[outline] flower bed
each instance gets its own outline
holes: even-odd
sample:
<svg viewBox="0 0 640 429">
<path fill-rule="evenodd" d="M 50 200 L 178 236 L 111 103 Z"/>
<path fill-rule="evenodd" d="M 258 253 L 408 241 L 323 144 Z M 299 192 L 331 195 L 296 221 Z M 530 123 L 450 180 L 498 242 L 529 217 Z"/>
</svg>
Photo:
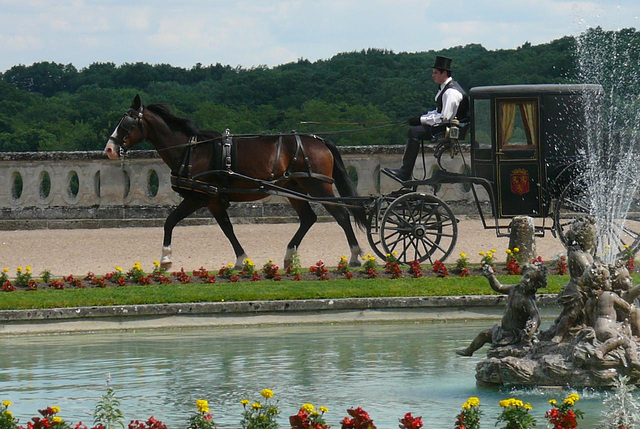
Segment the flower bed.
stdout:
<svg viewBox="0 0 640 429">
<path fill-rule="evenodd" d="M 72 274 L 58 278 L 53 278 L 48 270 L 43 271 L 38 278 L 33 277 L 30 267 L 17 267 L 14 279 L 8 277 L 9 269 L 5 267 L 0 274 L 0 290 L 6 292 L 20 290 L 101 288 L 134 285 L 205 283 L 230 283 L 264 281 L 318 281 L 342 279 L 369 279 L 382 278 L 387 279 L 433 277 L 462 277 L 482 275 L 481 265 L 469 265 L 466 253 L 460 253 L 460 257 L 453 264 L 447 265 L 439 261 L 429 264 L 412 261 L 407 265 L 400 265 L 395 254 L 388 254 L 383 266 L 379 265 L 373 255 L 368 254 L 363 257 L 363 265 L 359 267 L 349 267 L 347 258 L 342 255 L 336 267 L 329 267 L 321 260 L 306 269 L 300 266 L 298 254 L 293 252 L 291 266 L 286 270 L 282 270 L 271 258 L 258 269 L 253 261 L 246 259 L 240 269 L 236 269 L 232 263 L 213 270 L 202 267 L 188 271 L 183 268 L 177 271 L 165 271 L 157 261 L 153 261 L 153 267 L 150 272 L 145 272 L 140 262 L 136 262 L 128 271 L 116 266 L 113 271 L 100 275 L 91 272 L 77 277 Z M 497 274 L 519 274 L 521 261 L 512 255 L 518 251 L 507 250 L 508 257 L 505 263 L 497 263 L 495 259 L 495 249 L 480 253 L 484 264 L 492 265 Z M 554 274 L 566 274 L 566 258 L 562 256 L 553 263 Z"/>
<path fill-rule="evenodd" d="M 459 414 L 452 418 L 452 422 L 441 427 L 453 427 L 457 429 L 479 429 L 484 419 L 486 425 L 495 422 L 494 426 L 503 429 L 525 429 L 537 427 L 536 419 L 530 414 L 532 406 L 516 398 L 511 398 L 500 401 L 501 412 L 493 418 L 485 417 L 478 397 L 470 397 L 462 406 Z M 241 399 L 242 410 L 239 415 L 239 427 L 246 429 L 276 429 L 280 427 L 277 419 L 281 411 L 271 389 L 262 389 L 260 399 L 252 401 L 248 399 Z M 23 427 L 8 408 L 13 404 L 7 399 L 0 404 L 0 429 L 88 429 L 81 421 L 74 425 L 61 417 L 61 407 L 49 406 L 37 412 L 41 415 L 33 418 Z M 610 399 L 608 412 L 604 413 L 602 423 L 599 427 L 613 429 L 633 428 L 638 416 L 629 412 L 629 408 L 638 409 L 638 403 L 630 394 L 628 378 L 620 377 L 617 381 L 616 389 Z M 584 413 L 575 406 L 580 399 L 579 394 L 571 393 L 559 405 L 555 399 L 548 400 L 551 407 L 545 414 L 546 427 L 557 429 L 577 429 Z M 92 429 L 106 429 L 124 426 L 124 417 L 119 408 L 120 404 L 112 388 L 107 385 L 107 392 L 94 407 Z M 308 402 L 300 407 L 298 412 L 288 418 L 289 424 L 283 427 L 294 429 L 330 429 L 326 419 L 329 409 L 323 406 L 316 407 Z M 186 429 L 216 429 L 216 425 L 207 400 L 199 399 L 195 402 L 196 410 L 189 416 Z M 347 415 L 340 420 L 340 429 L 376 429 L 373 417 L 361 407 L 346 409 Z M 128 425 L 128 429 L 167 429 L 166 424 L 152 416 L 145 420 L 131 420 Z M 398 419 L 399 429 L 419 429 L 423 427 L 422 417 L 408 412 Z"/>
</svg>

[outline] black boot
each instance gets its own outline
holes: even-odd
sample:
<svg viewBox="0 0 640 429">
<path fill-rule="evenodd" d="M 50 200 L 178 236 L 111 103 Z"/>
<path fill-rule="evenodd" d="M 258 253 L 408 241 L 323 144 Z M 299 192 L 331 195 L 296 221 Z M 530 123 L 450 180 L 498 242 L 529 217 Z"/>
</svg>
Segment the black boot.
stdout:
<svg viewBox="0 0 640 429">
<path fill-rule="evenodd" d="M 407 144 L 404 151 L 402 167 L 398 169 L 384 168 L 382 170 L 404 182 L 411 179 L 417 156 L 419 152 L 420 140 L 412 139 L 408 139 Z"/>
</svg>

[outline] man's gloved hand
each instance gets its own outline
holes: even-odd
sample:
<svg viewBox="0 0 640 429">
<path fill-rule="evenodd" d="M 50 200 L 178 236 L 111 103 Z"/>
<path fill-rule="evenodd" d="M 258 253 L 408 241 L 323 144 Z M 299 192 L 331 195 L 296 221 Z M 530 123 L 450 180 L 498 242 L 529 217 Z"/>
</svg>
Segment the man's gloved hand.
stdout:
<svg viewBox="0 0 640 429">
<path fill-rule="evenodd" d="M 420 117 L 412 117 L 407 120 L 406 123 L 411 126 L 416 126 L 421 125 Z"/>
</svg>

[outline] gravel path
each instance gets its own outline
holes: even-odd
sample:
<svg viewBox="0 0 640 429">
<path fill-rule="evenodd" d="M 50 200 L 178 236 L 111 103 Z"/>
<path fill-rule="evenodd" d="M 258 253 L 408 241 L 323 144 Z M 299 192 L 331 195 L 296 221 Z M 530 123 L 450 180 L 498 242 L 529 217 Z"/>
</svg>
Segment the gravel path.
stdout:
<svg viewBox="0 0 640 429">
<path fill-rule="evenodd" d="M 31 266 L 35 275 L 48 268 L 55 276 L 74 274 L 78 276 L 93 270 L 98 276 L 110 272 L 117 265 L 126 270 L 138 260 L 145 271 L 151 271 L 153 260 L 160 260 L 163 231 L 162 227 L 128 228 L 0 231 L 0 268 L 8 267 L 12 276 L 18 266 Z M 174 271 L 183 267 L 188 271 L 204 266 L 210 270 L 235 261 L 233 250 L 217 225 L 175 227 L 173 238 Z M 236 235 L 256 265 L 261 265 L 271 258 L 281 266 L 286 245 L 296 230 L 298 224 L 241 224 L 235 226 Z M 329 266 L 336 266 L 341 255 L 349 255 L 348 245 L 342 231 L 336 223 L 329 222 L 315 224 L 303 241 L 299 250 L 302 267 L 312 266 L 318 260 L 322 260 Z M 459 225 L 459 236 L 454 252 L 447 262 L 452 264 L 461 252 L 466 252 L 471 262 L 479 262 L 478 251 L 494 248 L 498 250 L 498 256 L 502 259 L 508 244 L 508 238 L 497 238 L 494 231 L 482 229 L 481 220 L 461 218 Z M 546 262 L 565 250 L 559 241 L 548 232 L 545 237 L 536 239 L 537 252 Z M 356 231 L 364 253 L 371 252 L 364 232 Z"/>
</svg>

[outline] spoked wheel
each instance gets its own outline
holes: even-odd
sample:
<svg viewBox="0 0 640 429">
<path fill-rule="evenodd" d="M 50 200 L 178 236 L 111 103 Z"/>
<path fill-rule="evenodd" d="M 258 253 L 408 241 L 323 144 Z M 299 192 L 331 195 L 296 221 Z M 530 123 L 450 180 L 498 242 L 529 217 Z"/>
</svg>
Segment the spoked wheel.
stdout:
<svg viewBox="0 0 640 429">
<path fill-rule="evenodd" d="M 375 205 L 367 217 L 366 231 L 369 244 L 376 255 L 385 261 L 386 255 L 382 246 L 380 231 L 380 227 L 383 216 L 389 206 L 396 198 L 396 196 L 388 195 L 379 197 L 376 201 Z"/>
<path fill-rule="evenodd" d="M 457 238 L 457 222 L 452 211 L 444 202 L 433 196 L 418 192 L 414 192 L 402 196 L 393 201 L 386 210 L 382 219 L 380 233 L 382 248 L 385 254 L 396 252 L 396 257 L 400 263 L 406 264 L 414 260 L 421 262 L 427 261 L 432 264 L 437 260 L 444 262 L 454 248 Z"/>
<path fill-rule="evenodd" d="M 616 186 L 617 182 L 630 184 L 634 182 L 614 171 L 603 171 L 601 180 L 603 184 L 598 190 L 588 183 L 590 179 L 581 176 L 569 183 L 561 193 L 554 206 L 554 227 L 563 245 L 567 246 L 567 239 L 566 235 L 575 219 L 582 216 L 591 215 L 601 224 L 599 229 L 605 229 L 602 240 L 598 245 L 597 253 L 601 254 L 614 252 L 620 259 L 626 251 L 625 246 L 632 252 L 636 253 L 640 247 L 640 202 L 635 186 Z M 615 206 L 623 206 L 629 210 L 616 210 Z"/>
</svg>

